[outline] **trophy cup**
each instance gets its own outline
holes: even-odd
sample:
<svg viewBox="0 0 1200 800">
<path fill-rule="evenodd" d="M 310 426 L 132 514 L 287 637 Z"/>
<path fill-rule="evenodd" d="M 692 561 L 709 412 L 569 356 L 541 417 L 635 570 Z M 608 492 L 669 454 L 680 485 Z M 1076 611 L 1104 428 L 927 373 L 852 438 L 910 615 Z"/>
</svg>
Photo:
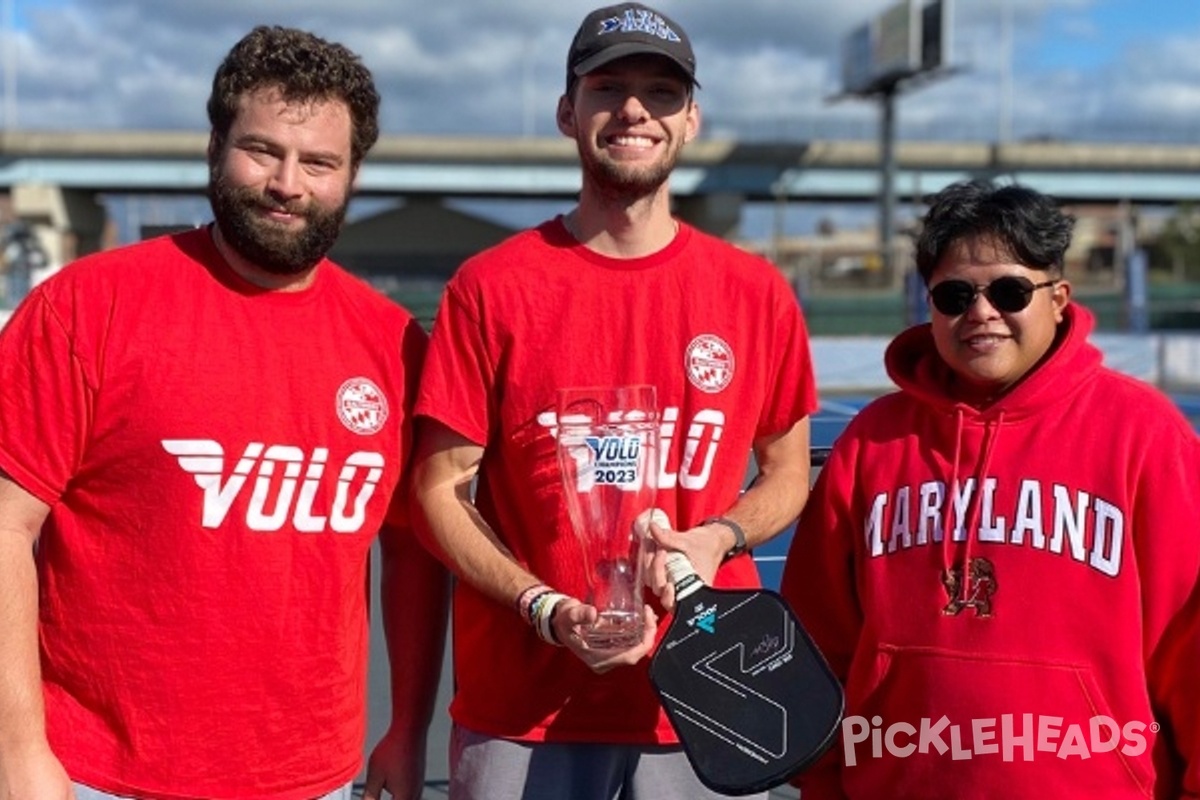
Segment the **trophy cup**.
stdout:
<svg viewBox="0 0 1200 800">
<path fill-rule="evenodd" d="M 579 542 L 588 585 L 586 601 L 599 611 L 599 619 L 582 635 L 587 646 L 599 649 L 620 649 L 640 643 L 643 632 L 642 566 L 648 514 L 654 508 L 659 465 L 658 456 L 659 421 L 655 387 L 648 385 L 561 389 L 557 409 L 557 453 L 569 517 Z"/>
</svg>

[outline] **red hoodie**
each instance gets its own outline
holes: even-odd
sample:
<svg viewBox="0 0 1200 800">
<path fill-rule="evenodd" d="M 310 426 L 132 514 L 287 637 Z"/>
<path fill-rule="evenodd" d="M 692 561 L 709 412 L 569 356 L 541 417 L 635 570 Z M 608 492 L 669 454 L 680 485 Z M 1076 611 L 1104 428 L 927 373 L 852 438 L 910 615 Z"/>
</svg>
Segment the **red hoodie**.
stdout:
<svg viewBox="0 0 1200 800">
<path fill-rule="evenodd" d="M 885 365 L 900 391 L 874 401 L 854 418 L 836 444 L 802 516 L 783 575 L 783 591 L 846 686 L 847 706 L 840 739 L 824 761 L 799 778 L 805 800 L 820 798 L 1122 798 L 1200 796 L 1200 446 L 1192 428 L 1168 399 L 1150 386 L 1101 366 L 1101 353 L 1085 340 L 1094 322 L 1085 308 L 1070 305 L 1050 356 L 997 403 L 981 411 L 951 399 L 949 370 L 936 352 L 928 324 L 906 330 L 888 348 Z"/>
</svg>

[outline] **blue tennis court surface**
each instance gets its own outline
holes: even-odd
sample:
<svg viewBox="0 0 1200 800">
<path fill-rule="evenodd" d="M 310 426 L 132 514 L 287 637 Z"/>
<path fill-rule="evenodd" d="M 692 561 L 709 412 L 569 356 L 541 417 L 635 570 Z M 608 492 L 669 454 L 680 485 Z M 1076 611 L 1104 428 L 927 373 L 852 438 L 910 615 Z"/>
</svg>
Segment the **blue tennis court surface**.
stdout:
<svg viewBox="0 0 1200 800">
<path fill-rule="evenodd" d="M 822 398 L 818 411 L 813 415 L 811 440 L 814 448 L 829 447 L 854 415 L 874 398 L 869 395 Z M 790 527 L 780 535 L 755 550 L 754 555 L 764 586 L 777 590 L 782 576 L 783 564 L 794 529 Z M 1200 430 L 1200 394 L 1170 394 L 1173 400 L 1196 429 Z"/>
<path fill-rule="evenodd" d="M 1194 394 L 1173 394 L 1170 395 L 1176 404 L 1190 421 L 1194 427 L 1200 430 L 1200 395 Z"/>
</svg>

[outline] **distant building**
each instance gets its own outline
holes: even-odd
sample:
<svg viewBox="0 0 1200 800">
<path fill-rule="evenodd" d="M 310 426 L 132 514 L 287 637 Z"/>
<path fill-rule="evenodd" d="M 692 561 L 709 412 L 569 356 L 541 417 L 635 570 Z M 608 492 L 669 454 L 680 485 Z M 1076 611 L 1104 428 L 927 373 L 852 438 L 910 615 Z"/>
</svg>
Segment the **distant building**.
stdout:
<svg viewBox="0 0 1200 800">
<path fill-rule="evenodd" d="M 381 282 L 397 279 L 402 281 L 423 280 L 445 281 L 467 257 L 498 243 L 512 234 L 513 229 L 446 206 L 436 199 L 410 198 L 401 205 L 358 220 L 346 226 L 332 251 L 332 257 L 352 271 Z"/>
</svg>

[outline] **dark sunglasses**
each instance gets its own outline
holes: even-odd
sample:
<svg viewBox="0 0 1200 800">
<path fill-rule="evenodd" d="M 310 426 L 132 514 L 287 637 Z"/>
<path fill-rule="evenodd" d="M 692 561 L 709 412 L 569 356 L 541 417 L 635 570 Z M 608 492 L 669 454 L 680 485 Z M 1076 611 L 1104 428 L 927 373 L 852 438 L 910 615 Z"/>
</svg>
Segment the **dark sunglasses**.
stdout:
<svg viewBox="0 0 1200 800">
<path fill-rule="evenodd" d="M 1003 276 L 984 286 L 978 286 L 963 280 L 954 279 L 942 281 L 928 290 L 934 307 L 941 313 L 948 316 L 957 316 L 966 312 L 974 303 L 977 296 L 982 293 L 996 310 L 1007 313 L 1016 313 L 1029 306 L 1034 291 L 1055 285 L 1058 281 L 1051 280 L 1036 284 L 1022 276 Z"/>
</svg>

